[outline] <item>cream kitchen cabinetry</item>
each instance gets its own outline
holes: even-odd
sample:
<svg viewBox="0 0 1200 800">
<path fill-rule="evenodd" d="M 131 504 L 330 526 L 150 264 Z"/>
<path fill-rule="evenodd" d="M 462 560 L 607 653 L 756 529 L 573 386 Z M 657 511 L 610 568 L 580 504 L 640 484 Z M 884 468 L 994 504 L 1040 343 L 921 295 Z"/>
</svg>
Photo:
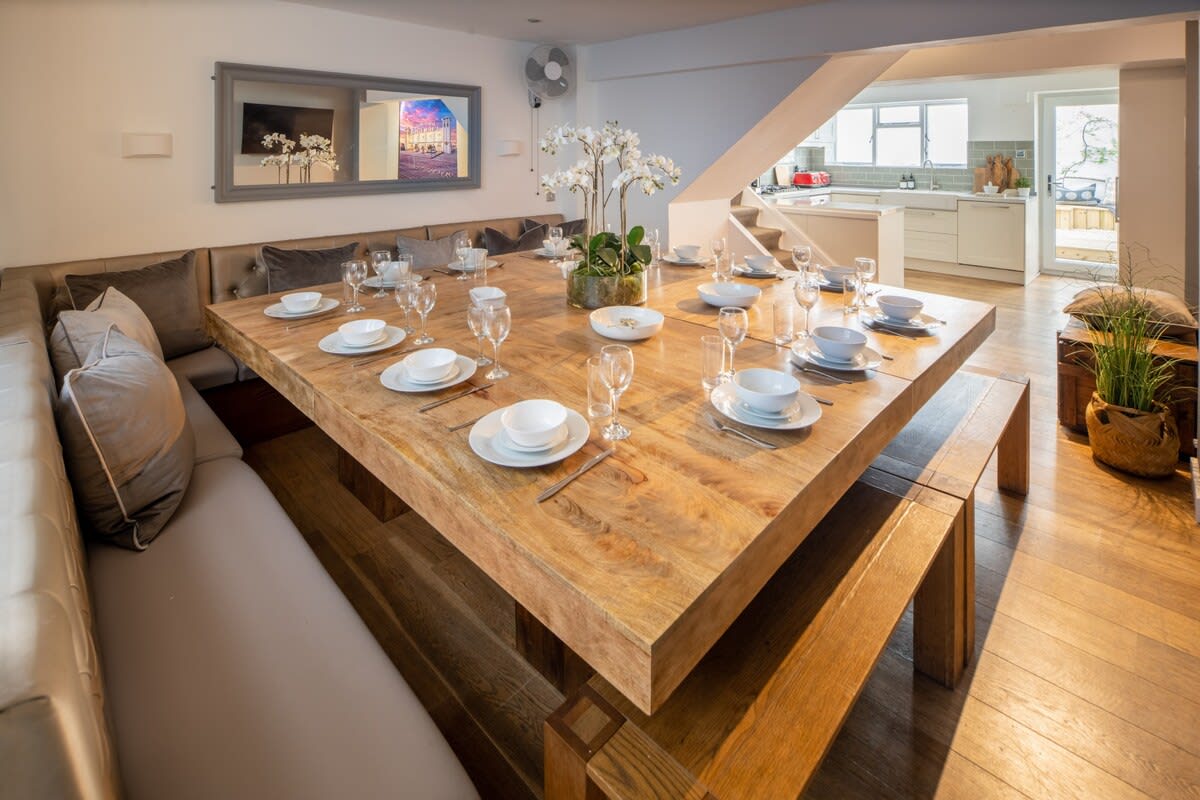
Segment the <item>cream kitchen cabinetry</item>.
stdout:
<svg viewBox="0 0 1200 800">
<path fill-rule="evenodd" d="M 1026 267 L 1026 206 L 1022 203 L 1008 203 L 993 201 L 977 201 L 961 200 L 958 204 L 958 261 L 966 265 L 1024 272 Z"/>
<path fill-rule="evenodd" d="M 905 259 L 918 259 L 926 261 L 955 263 L 959 260 L 958 251 L 958 230 L 957 213 L 953 211 L 912 208 L 907 208 L 905 212 Z"/>
</svg>

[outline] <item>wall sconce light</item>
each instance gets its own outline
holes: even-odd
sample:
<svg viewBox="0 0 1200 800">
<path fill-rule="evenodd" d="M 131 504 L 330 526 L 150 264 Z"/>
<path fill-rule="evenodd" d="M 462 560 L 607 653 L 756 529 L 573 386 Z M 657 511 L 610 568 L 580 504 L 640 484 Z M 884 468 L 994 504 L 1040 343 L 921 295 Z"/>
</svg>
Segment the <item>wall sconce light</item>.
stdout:
<svg viewBox="0 0 1200 800">
<path fill-rule="evenodd" d="M 521 151 L 521 140 L 501 140 L 498 145 L 497 154 L 502 157 L 520 155 Z"/>
<path fill-rule="evenodd" d="M 134 133 L 124 132 L 122 136 L 122 158 L 172 157 L 173 148 L 173 137 L 171 133 Z"/>
</svg>

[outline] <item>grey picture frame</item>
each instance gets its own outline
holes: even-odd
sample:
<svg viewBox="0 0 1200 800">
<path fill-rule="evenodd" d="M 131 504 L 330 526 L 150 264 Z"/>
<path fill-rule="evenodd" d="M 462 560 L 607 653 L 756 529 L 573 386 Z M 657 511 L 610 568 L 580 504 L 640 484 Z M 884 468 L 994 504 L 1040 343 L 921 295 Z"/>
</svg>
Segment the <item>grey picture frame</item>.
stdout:
<svg viewBox="0 0 1200 800">
<path fill-rule="evenodd" d="M 221 62 L 216 62 L 213 79 L 215 83 L 215 157 L 213 190 L 215 202 L 261 201 L 302 198 L 479 188 L 481 184 L 481 148 L 482 136 L 481 87 L 424 81 Z M 325 182 L 276 184 L 235 184 L 235 157 L 241 152 L 242 134 L 237 128 L 235 85 L 238 81 L 329 87 L 361 91 L 376 91 L 464 98 L 467 104 L 468 126 L 467 175 L 453 178 L 359 180 L 359 154 L 356 146 L 338 157 L 351 176 L 348 180 Z M 358 116 L 351 114 L 352 139 L 358 139 Z"/>
</svg>

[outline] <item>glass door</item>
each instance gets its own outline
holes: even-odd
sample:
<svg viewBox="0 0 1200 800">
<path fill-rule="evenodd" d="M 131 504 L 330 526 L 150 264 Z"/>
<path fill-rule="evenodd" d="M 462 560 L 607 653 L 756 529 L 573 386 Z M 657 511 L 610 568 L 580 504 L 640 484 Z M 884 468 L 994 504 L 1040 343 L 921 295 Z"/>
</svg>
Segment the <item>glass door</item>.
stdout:
<svg viewBox="0 0 1200 800">
<path fill-rule="evenodd" d="M 1039 141 L 1038 150 L 1042 264 L 1042 272 L 1110 278 L 1115 276 L 1118 262 L 1119 200 L 1118 96 L 1116 90 L 1098 90 L 1078 93 L 1042 95 L 1039 104 Z"/>
</svg>

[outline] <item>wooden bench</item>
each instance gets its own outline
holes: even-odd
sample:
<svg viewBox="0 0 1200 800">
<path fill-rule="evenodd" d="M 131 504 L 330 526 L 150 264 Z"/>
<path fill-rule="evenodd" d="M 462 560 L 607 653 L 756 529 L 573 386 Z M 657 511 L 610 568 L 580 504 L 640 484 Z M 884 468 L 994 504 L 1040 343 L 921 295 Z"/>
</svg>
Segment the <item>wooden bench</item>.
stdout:
<svg viewBox="0 0 1200 800">
<path fill-rule="evenodd" d="M 932 398 L 888 450 L 844 496 L 657 713 L 645 716 L 597 675 L 573 693 L 545 723 L 546 798 L 750 798 L 798 796 L 815 773 L 910 601 L 913 605 L 914 666 L 950 687 L 960 678 L 973 646 L 973 490 L 993 451 L 1000 447 L 1001 487 L 1024 492 L 1028 478 L 1028 383 L 1022 380 L 964 371 Z"/>
</svg>

